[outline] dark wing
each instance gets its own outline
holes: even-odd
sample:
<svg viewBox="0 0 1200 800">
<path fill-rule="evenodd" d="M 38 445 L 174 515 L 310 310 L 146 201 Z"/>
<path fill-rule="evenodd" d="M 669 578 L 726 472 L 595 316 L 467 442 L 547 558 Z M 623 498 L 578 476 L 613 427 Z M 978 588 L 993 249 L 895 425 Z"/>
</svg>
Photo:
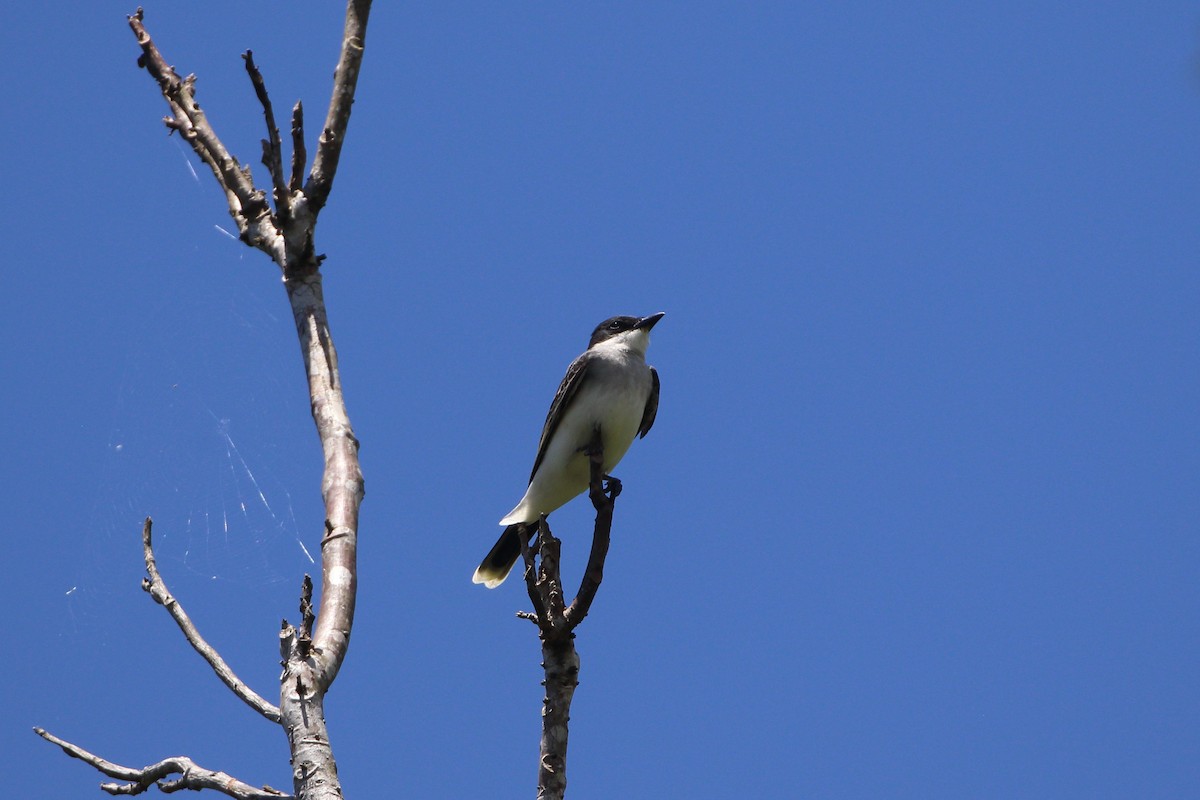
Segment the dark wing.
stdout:
<svg viewBox="0 0 1200 800">
<path fill-rule="evenodd" d="M 659 377 L 657 372 L 652 366 L 650 368 L 652 379 L 652 388 L 645 407 L 639 430 L 640 437 L 644 438 L 651 428 L 654 423 L 659 405 L 660 383 Z"/>
<path fill-rule="evenodd" d="M 530 477 L 531 482 L 544 458 L 549 442 L 582 383 L 590 362 L 589 353 L 585 352 L 571 363 L 560 385 L 547 415 L 539 443 L 537 455 Z"/>
</svg>

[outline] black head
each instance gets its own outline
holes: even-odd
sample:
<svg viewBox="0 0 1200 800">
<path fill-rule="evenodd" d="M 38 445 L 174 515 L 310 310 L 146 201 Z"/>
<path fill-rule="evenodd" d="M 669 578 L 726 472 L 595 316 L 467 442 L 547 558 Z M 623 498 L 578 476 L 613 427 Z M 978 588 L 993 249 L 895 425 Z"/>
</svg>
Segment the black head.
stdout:
<svg viewBox="0 0 1200 800">
<path fill-rule="evenodd" d="M 630 316 L 614 316 L 599 324 L 594 330 L 588 345 L 589 349 L 600 343 L 626 332 L 634 330 L 644 330 L 648 331 L 663 317 L 665 312 L 661 312 L 642 318 Z"/>
</svg>

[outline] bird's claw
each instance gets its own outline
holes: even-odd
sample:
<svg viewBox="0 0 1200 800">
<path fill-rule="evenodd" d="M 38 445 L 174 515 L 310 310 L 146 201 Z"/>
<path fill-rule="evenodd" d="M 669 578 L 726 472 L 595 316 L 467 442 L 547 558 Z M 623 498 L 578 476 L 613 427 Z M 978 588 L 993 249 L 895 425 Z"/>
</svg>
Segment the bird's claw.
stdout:
<svg viewBox="0 0 1200 800">
<path fill-rule="evenodd" d="M 612 476 L 606 475 L 603 476 L 604 492 L 608 495 L 610 500 L 615 500 L 622 490 L 622 484 L 620 480 Z"/>
</svg>

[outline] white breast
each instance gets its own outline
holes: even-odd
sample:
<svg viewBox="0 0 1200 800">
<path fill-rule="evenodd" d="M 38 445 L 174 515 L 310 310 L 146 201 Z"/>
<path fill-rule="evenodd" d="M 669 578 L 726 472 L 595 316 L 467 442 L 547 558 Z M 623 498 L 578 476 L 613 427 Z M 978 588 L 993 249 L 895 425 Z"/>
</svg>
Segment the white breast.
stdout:
<svg viewBox="0 0 1200 800">
<path fill-rule="evenodd" d="M 608 474 L 627 452 L 637 434 L 652 386 L 652 379 L 641 350 L 618 344 L 607 348 L 604 343 L 592 349 L 602 355 L 589 364 L 585 385 L 581 387 L 550 441 L 543 459 L 521 502 L 499 522 L 503 525 L 535 521 L 539 514 L 550 513 L 587 489 L 590 473 L 588 461 L 582 450 L 587 447 L 597 426 L 602 430 L 604 453 L 603 471 Z"/>
</svg>

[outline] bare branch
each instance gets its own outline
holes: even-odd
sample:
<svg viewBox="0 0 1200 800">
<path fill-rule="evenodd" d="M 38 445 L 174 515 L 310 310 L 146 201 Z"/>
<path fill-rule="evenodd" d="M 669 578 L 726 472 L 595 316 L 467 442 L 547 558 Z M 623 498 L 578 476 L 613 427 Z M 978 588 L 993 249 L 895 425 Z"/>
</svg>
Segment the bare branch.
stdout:
<svg viewBox="0 0 1200 800">
<path fill-rule="evenodd" d="M 195 101 L 194 78 L 181 79 L 163 58 L 143 26 L 141 10 L 128 21 L 143 51 L 139 63 L 153 75 L 172 112 L 166 124 L 181 134 L 211 169 L 222 188 L 243 241 L 269 254 L 282 270 L 308 379 L 311 409 L 324 455 L 322 490 L 325 507 L 320 609 L 314 621 L 311 604 L 312 580 L 306 580 L 299 630 L 284 622 L 280 635 L 282 663 L 280 706 L 275 712 L 289 739 L 295 795 L 306 798 L 341 798 L 341 790 L 323 713 L 323 696 L 335 678 L 346 655 L 355 610 L 358 513 L 364 494 L 358 447 L 345 406 L 335 350 L 327 319 L 319 268 L 324 256 L 314 253 L 314 231 L 317 215 L 328 199 L 345 136 L 361 64 L 370 0 L 348 0 L 342 47 L 325 127 L 318 141 L 318 151 L 303 187 L 305 152 L 302 104 L 296 103 L 290 120 L 293 151 L 289 178 L 284 186 L 281 144 L 273 112 L 262 78 L 248 51 L 245 64 L 266 118 L 268 133 L 263 156 L 271 177 L 278 213 L 272 214 L 263 192 L 254 188 L 250 175 L 226 150 Z M 188 639 L 200 650 L 198 634 Z"/>
<path fill-rule="evenodd" d="M 539 571 L 535 558 L 535 553 L 531 547 L 528 525 L 522 523 L 516 528 L 523 562 L 525 566 L 524 577 L 529 597 L 534 608 L 534 613 L 518 612 L 518 616 L 532 620 L 540 627 L 551 625 L 549 614 L 547 610 L 547 600 L 543 595 L 542 586 L 539 582 Z M 539 547 L 546 542 L 546 537 L 551 535 L 544 515 L 541 515 L 538 527 Z"/>
<path fill-rule="evenodd" d="M 359 71 L 370 0 L 348 0 L 343 43 L 327 122 L 304 194 L 291 197 L 291 216 L 283 231 L 247 175 L 223 147 L 194 100 L 193 79 L 181 80 L 161 55 L 142 24 L 142 11 L 128 19 L 144 54 L 139 62 L 152 73 L 175 116 L 170 125 L 181 132 L 210 166 L 226 194 L 244 240 L 268 252 L 283 270 L 309 383 L 311 408 L 326 459 L 322 490 L 326 507 L 326 535 L 323 541 L 321 609 L 313 636 L 313 650 L 318 656 L 314 681 L 322 691 L 330 685 L 345 655 L 355 605 L 357 518 L 363 492 L 357 445 L 344 404 L 333 342 L 329 330 L 318 268 L 322 257 L 313 253 L 313 230 L 316 214 L 328 196 L 349 117 Z M 303 157 L 302 107 L 297 103 L 292 120 L 294 151 L 291 179 L 295 184 Z M 249 53 L 245 59 L 274 139 L 274 119 L 259 73 Z M 246 205 L 261 201 L 263 215 L 251 218 Z M 273 182 L 282 182 L 282 164 L 277 171 L 272 163 Z M 255 227 L 264 218 L 271 231 Z"/>
<path fill-rule="evenodd" d="M 564 613 L 565 624 L 572 630 L 586 617 L 603 578 L 604 565 L 609 547 L 613 512 L 616 497 L 621 493 L 621 482 L 615 478 L 609 478 L 607 493 L 604 486 L 602 451 L 594 448 L 590 453 L 590 475 L 589 496 L 597 513 L 594 525 L 593 540 L 588 563 L 576 597 Z"/>
<path fill-rule="evenodd" d="M 621 492 L 621 482 L 615 478 L 608 478 L 606 487 L 603 472 L 603 451 L 601 435 L 598 429 L 587 449 L 590 471 L 589 496 L 597 513 L 589 559 L 579 590 L 569 606 L 565 608 L 559 566 L 560 541 L 551 534 L 545 515 L 538 520 L 538 548 L 531 547 L 527 529 L 518 528 L 528 593 L 535 607 L 535 616 L 543 637 L 555 638 L 569 634 L 586 616 L 602 581 L 604 565 L 609 547 L 615 499 Z"/>
<path fill-rule="evenodd" d="M 58 746 L 70 756 L 83 761 L 109 777 L 115 778 L 126 783 L 103 783 L 100 788 L 112 795 L 134 795 L 142 793 L 155 783 L 164 794 L 186 789 L 195 790 L 211 789 L 240 800 L 281 800 L 292 796 L 268 786 L 258 788 L 234 778 L 226 773 L 204 769 L 187 757 L 181 756 L 170 757 L 141 769 L 126 767 L 106 760 L 55 736 L 39 727 L 34 727 L 35 734 Z M 168 776 L 177 774 L 179 778 L 168 780 Z"/>
<path fill-rule="evenodd" d="M 230 212 L 244 241 L 273 255 L 271 249 L 276 231 L 276 226 L 263 192 L 255 188 L 248 173 L 228 151 L 208 122 L 207 117 L 195 101 L 195 77 L 181 78 L 165 60 L 143 25 L 143 13 L 141 8 L 127 19 L 142 50 L 138 63 L 149 71 L 156 81 L 173 114 L 166 122 L 169 127 L 179 132 L 203 161 L 209 166 L 226 196 Z"/>
<path fill-rule="evenodd" d="M 602 436 L 597 428 L 586 452 L 590 462 L 589 495 L 597 512 L 588 566 L 575 599 L 565 609 L 559 565 L 560 542 L 552 535 L 544 514 L 539 518 L 536 550 L 530 546 L 527 525 L 517 528 L 524 563 L 527 590 L 536 613 L 518 612 L 519 617 L 533 620 L 537 624 L 541 641 L 545 691 L 542 719 L 538 783 L 538 800 L 560 800 L 565 795 L 569 712 L 580 669 L 580 660 L 574 645 L 574 630 L 587 615 L 603 577 L 604 562 L 609 548 L 613 509 L 622 484 L 614 478 L 609 478 L 607 490 L 604 485 Z"/>
<path fill-rule="evenodd" d="M 290 214 L 290 197 L 283 173 L 281 139 L 270 99 L 261 73 L 254 61 L 252 50 L 247 50 L 243 56 L 246 69 L 258 99 L 263 108 L 268 137 L 262 141 L 263 149 L 262 163 L 266 166 L 271 177 L 276 210 L 280 217 L 281 224 L 285 224 Z"/>
<path fill-rule="evenodd" d="M 348 0 L 342 48 L 335 74 L 333 91 L 324 127 L 318 142 L 318 148 L 304 192 L 315 216 L 326 203 L 337 167 L 351 111 L 363 54 L 367 24 L 371 5 L 370 0 Z"/>
<path fill-rule="evenodd" d="M 297 640 L 296 644 L 298 653 L 302 658 L 307 658 L 312 648 L 312 627 L 315 620 L 312 603 L 313 582 L 309 575 L 305 574 L 302 585 L 302 591 L 300 603 L 301 625 L 297 633 Z"/>
<path fill-rule="evenodd" d="M 538 525 L 539 543 L 539 584 L 542 588 L 547 614 L 552 627 L 551 635 L 561 634 L 563 630 L 563 615 L 565 606 L 564 595 L 561 583 L 560 568 L 561 541 L 552 535 L 545 515 L 540 515 Z"/>
<path fill-rule="evenodd" d="M 148 577 L 143 579 L 141 588 L 168 611 L 194 649 L 207 661 L 221 681 L 248 705 L 268 720 L 278 723 L 280 719 L 280 709 L 268 702 L 241 681 L 219 654 L 201 635 L 183 608 L 170 592 L 158 571 L 152 545 L 152 518 L 146 517 L 142 533 L 144 556 Z"/>
<path fill-rule="evenodd" d="M 302 187 L 304 168 L 307 157 L 304 140 L 303 119 L 303 106 L 301 101 L 297 101 L 293 109 L 291 122 L 292 154 L 291 167 L 288 188 L 291 192 L 299 191 Z"/>
</svg>

